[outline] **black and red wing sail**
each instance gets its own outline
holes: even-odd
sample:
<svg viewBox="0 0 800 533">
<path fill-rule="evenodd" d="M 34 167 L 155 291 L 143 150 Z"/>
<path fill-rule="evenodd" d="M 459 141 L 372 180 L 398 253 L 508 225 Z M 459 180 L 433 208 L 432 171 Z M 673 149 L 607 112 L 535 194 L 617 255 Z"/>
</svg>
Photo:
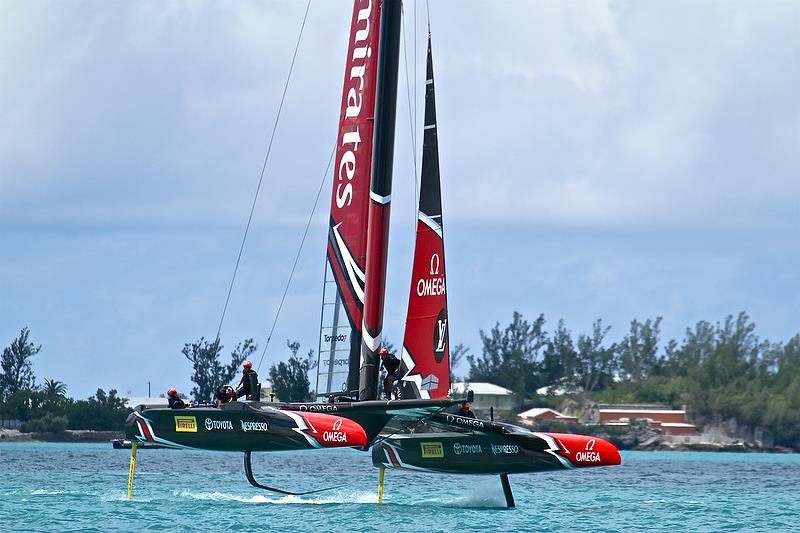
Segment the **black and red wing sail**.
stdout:
<svg viewBox="0 0 800 533">
<path fill-rule="evenodd" d="M 364 296 L 371 171 L 372 165 L 380 15 L 381 2 L 377 0 L 355 0 L 345 71 L 333 181 L 321 328 L 317 385 L 317 394 L 354 391 L 358 389 Z"/>
<path fill-rule="evenodd" d="M 444 243 L 434 85 L 430 36 L 428 44 L 423 156 L 416 240 L 411 285 L 402 356 L 403 398 L 440 398 L 448 396 L 450 385 L 449 338 L 449 323 L 447 307 Z"/>
<path fill-rule="evenodd" d="M 382 0 L 381 7 L 380 39 L 378 65 L 378 76 L 376 92 L 374 154 L 371 178 L 365 285 L 359 384 L 359 400 L 371 400 L 377 397 L 379 366 L 377 352 L 382 342 L 382 334 L 385 290 L 395 130 L 399 51 L 402 5 L 401 0 Z"/>
</svg>

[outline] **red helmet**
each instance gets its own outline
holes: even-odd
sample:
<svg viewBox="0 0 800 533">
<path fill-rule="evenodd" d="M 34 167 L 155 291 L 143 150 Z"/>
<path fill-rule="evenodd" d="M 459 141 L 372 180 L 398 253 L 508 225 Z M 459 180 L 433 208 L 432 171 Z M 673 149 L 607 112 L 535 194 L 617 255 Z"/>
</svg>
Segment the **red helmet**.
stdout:
<svg viewBox="0 0 800 533">
<path fill-rule="evenodd" d="M 466 410 L 470 409 L 470 404 L 466 403 L 464 404 L 463 405 L 463 409 L 468 409 Z"/>
<path fill-rule="evenodd" d="M 252 363 L 248 361 L 244 361 L 242 364 L 243 367 L 247 369 L 249 369 L 252 367 Z"/>
<path fill-rule="evenodd" d="M 168 395 L 171 396 L 177 396 L 177 390 L 176 388 L 172 388 L 168 390 Z"/>
<path fill-rule="evenodd" d="M 382 357 L 384 357 L 388 355 L 388 351 L 387 348 L 384 347 L 380 349 L 379 354 Z"/>
</svg>

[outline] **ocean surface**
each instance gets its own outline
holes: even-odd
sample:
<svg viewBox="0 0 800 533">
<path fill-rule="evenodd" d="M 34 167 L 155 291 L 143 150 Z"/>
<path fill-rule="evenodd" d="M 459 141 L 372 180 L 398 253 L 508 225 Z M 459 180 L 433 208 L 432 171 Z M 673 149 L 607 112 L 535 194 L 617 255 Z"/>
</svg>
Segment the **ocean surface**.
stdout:
<svg viewBox="0 0 800 533">
<path fill-rule="evenodd" d="M 138 451 L 133 502 L 125 499 L 130 450 L 113 450 L 110 444 L 1 443 L 0 448 L 0 531 L 426 531 L 800 531 L 800 455 L 669 452 L 623 452 L 623 466 L 548 473 L 510 476 L 518 508 L 506 510 L 498 477 L 454 476 L 387 471 L 383 505 L 377 504 L 377 473 L 367 453 L 347 450 L 254 454 L 254 469 L 260 482 L 295 492 L 342 485 L 330 491 L 299 497 L 274 494 L 251 487 L 244 477 L 241 454 L 159 449 Z"/>
</svg>

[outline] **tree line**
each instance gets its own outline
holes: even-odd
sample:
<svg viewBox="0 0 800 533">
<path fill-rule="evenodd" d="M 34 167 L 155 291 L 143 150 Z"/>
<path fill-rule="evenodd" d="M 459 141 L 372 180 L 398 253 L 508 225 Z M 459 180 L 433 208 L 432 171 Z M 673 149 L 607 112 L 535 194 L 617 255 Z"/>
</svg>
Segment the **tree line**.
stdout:
<svg viewBox="0 0 800 533">
<path fill-rule="evenodd" d="M 30 330 L 26 326 L 3 352 L 0 361 L 0 419 L 20 420 L 22 432 L 57 433 L 69 429 L 108 430 L 121 430 L 130 410 L 114 388 L 108 391 L 98 388 L 94 396 L 84 399 L 74 399 L 67 396 L 67 384 L 54 379 L 45 379 L 43 383 L 37 384 L 32 360 L 43 348 L 30 340 Z M 243 361 L 252 357 L 258 347 L 250 338 L 234 346 L 227 364 L 221 361 L 223 346 L 217 338 L 213 343 L 201 337 L 198 341 L 186 343 L 180 354 L 191 363 L 190 378 L 194 385 L 189 394 L 196 403 L 212 403 L 216 387 L 233 383 Z M 277 399 L 281 401 L 307 401 L 313 399 L 308 373 L 315 365 L 312 349 L 305 358 L 299 355 L 300 343 L 287 341 L 289 356 L 287 360 L 271 365 L 268 373 Z"/>
<path fill-rule="evenodd" d="M 656 403 L 680 407 L 686 405 L 700 429 L 706 424 L 734 417 L 741 425 L 766 428 L 774 435 L 776 444 L 800 449 L 800 334 L 784 342 L 775 342 L 756 336 L 756 327 L 744 311 L 716 323 L 701 320 L 686 330 L 682 339 L 661 342 L 661 317 L 632 320 L 623 338 L 616 343 L 606 340 L 611 328 L 598 318 L 587 333 L 573 333 L 562 319 L 549 332 L 544 314 L 530 320 L 515 311 L 509 324 L 480 331 L 481 347 L 479 355 L 460 344 L 450 350 L 454 368 L 463 357 L 469 363 L 468 381 L 487 381 L 514 391 L 520 409 L 535 405 L 556 405 L 565 398 L 587 403 Z M 98 390 L 94 396 L 81 401 L 66 397 L 66 384 L 50 378 L 37 386 L 30 360 L 42 349 L 30 340 L 30 331 L 25 327 L 2 353 L 0 380 L 0 417 L 21 419 L 31 431 L 43 431 L 42 427 L 81 429 L 120 429 L 129 411 L 115 391 Z M 215 388 L 233 382 L 243 361 L 257 354 L 257 345 L 249 338 L 233 347 L 227 362 L 222 361 L 223 344 L 203 338 L 184 345 L 180 355 L 191 363 L 192 397 L 195 402 L 211 402 Z M 316 367 L 313 350 L 302 356 L 299 343 L 287 341 L 287 359 L 271 365 L 267 373 L 278 401 L 308 401 L 314 398 L 308 374 Z"/>
<path fill-rule="evenodd" d="M 66 397 L 67 384 L 54 379 L 45 379 L 41 385 L 37 385 L 31 359 L 41 351 L 41 345 L 37 345 L 30 340 L 30 332 L 28 328 L 23 328 L 11 344 L 3 350 L 0 360 L 0 418 L 22 420 L 22 430 L 41 433 L 57 433 L 69 429 L 120 430 L 130 410 L 125 408 L 123 399 L 117 396 L 117 391 L 113 389 L 107 393 L 102 389 L 98 389 L 94 396 L 83 400 Z"/>
<path fill-rule="evenodd" d="M 250 338 L 236 345 L 230 354 L 228 363 L 222 363 L 222 347 L 218 338 L 211 343 L 202 337 L 198 341 L 185 344 L 181 353 L 192 364 L 192 373 L 190 378 L 194 385 L 191 391 L 191 397 L 195 402 L 206 403 L 211 401 L 217 388 L 223 385 L 232 384 L 243 362 L 251 358 L 257 352 L 257 344 Z M 314 357 L 314 351 L 310 350 L 305 357 L 299 356 L 300 342 L 287 340 L 289 355 L 286 361 L 281 361 L 270 366 L 268 374 L 274 396 L 279 401 L 287 402 L 294 401 L 310 401 L 314 399 L 314 393 L 311 389 L 308 373 L 317 366 Z"/>
<path fill-rule="evenodd" d="M 510 323 L 504 327 L 498 323 L 487 332 L 480 330 L 481 355 L 468 355 L 470 381 L 487 381 L 513 390 L 520 406 L 549 403 L 555 406 L 555 393 L 589 402 L 622 403 L 658 403 L 676 407 L 687 406 L 697 426 L 733 418 L 741 425 L 766 428 L 774 435 L 776 444 L 800 449 L 800 334 L 784 342 L 773 342 L 755 335 L 756 327 L 745 312 L 727 316 L 722 322 L 714 323 L 702 320 L 686 330 L 682 340 L 661 341 L 661 317 L 641 321 L 635 318 L 621 341 L 613 343 L 606 341 L 610 328 L 600 318 L 594 322 L 590 332 L 575 335 L 561 319 L 552 331 L 547 332 L 544 314 L 530 321 L 515 311 Z"/>
</svg>

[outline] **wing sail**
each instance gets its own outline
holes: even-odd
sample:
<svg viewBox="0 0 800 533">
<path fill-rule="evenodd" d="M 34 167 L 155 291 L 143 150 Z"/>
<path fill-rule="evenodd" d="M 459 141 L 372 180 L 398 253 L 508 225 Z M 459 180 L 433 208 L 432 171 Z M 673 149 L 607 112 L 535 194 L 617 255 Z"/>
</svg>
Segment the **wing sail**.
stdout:
<svg viewBox="0 0 800 533">
<path fill-rule="evenodd" d="M 363 313 L 370 183 L 373 151 L 374 122 L 380 12 L 380 2 L 376 0 L 355 0 L 345 71 L 333 181 L 321 326 L 318 355 L 317 394 L 348 393 L 358 390 Z"/>
<path fill-rule="evenodd" d="M 449 321 L 447 307 L 444 242 L 439 163 L 431 41 L 429 35 L 428 44 L 423 155 L 417 230 L 412 276 L 402 355 L 403 398 L 442 398 L 448 396 L 450 384 L 449 337 Z"/>
</svg>

